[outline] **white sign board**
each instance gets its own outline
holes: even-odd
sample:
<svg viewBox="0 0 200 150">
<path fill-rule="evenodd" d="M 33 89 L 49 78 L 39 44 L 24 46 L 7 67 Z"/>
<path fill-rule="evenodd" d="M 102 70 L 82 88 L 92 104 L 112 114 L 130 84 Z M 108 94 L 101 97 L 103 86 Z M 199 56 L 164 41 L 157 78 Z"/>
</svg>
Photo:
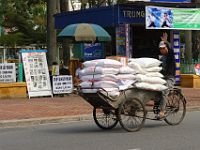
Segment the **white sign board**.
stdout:
<svg viewBox="0 0 200 150">
<path fill-rule="evenodd" d="M 5 82 L 3 83 L 12 82 L 16 82 L 16 72 L 15 63 L 0 63 L 0 82 Z"/>
<path fill-rule="evenodd" d="M 53 76 L 53 81 L 52 79 L 53 85 L 53 93 L 56 94 L 72 93 L 73 89 L 73 87 L 72 76 L 68 75 L 62 75 L 58 76 Z"/>
<path fill-rule="evenodd" d="M 24 67 L 24 71 L 26 80 L 29 97 L 46 96 L 52 96 L 51 86 L 50 81 L 49 74 L 46 57 L 46 51 L 44 50 L 22 50 L 21 52 L 22 54 L 22 58 Z"/>
</svg>

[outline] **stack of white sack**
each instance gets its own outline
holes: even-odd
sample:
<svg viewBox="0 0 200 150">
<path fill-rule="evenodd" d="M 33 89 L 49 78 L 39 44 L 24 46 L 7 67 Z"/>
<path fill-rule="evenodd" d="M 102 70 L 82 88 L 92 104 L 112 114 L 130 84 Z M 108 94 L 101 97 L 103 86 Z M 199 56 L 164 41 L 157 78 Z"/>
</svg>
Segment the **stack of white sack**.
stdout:
<svg viewBox="0 0 200 150">
<path fill-rule="evenodd" d="M 83 93 L 95 93 L 99 90 L 103 89 L 108 92 L 109 96 L 114 97 L 118 96 L 120 94 L 119 91 L 117 82 L 118 80 L 116 76 L 119 72 L 119 68 L 122 66 L 120 62 L 115 60 L 109 59 L 96 59 L 98 60 L 87 61 L 83 63 L 84 68 L 79 72 L 80 78 L 82 82 L 80 84 Z"/>
<path fill-rule="evenodd" d="M 128 66 L 122 66 L 119 70 L 119 74 L 117 74 L 118 84 L 120 90 L 128 89 L 128 88 L 133 86 L 131 85 L 137 81 L 137 78 L 135 74 L 136 74 L 136 71 Z"/>
<path fill-rule="evenodd" d="M 158 60 L 153 58 L 137 58 L 135 59 L 129 59 L 129 61 L 128 66 L 136 71 L 137 74 L 135 75 L 138 80 L 139 78 L 139 82 L 137 82 L 133 85 L 137 87 L 137 88 L 150 90 L 161 91 L 166 90 L 167 88 L 164 84 L 167 82 L 163 79 L 163 75 L 159 72 L 163 69 L 160 67 L 161 61 Z"/>
</svg>

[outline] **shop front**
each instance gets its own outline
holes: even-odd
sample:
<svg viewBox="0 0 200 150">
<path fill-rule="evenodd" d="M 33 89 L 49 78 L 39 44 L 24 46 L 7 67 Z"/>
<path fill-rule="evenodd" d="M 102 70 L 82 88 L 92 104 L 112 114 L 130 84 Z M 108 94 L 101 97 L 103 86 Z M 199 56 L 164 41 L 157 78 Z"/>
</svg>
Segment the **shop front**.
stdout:
<svg viewBox="0 0 200 150">
<path fill-rule="evenodd" d="M 184 28 L 177 29 L 173 28 L 146 28 L 146 12 L 145 8 L 148 6 L 155 6 L 155 8 L 165 7 L 168 8 L 195 8 L 197 5 L 190 3 L 165 3 L 143 2 L 134 2 L 132 3 L 124 4 L 120 4 L 112 6 L 89 9 L 72 12 L 68 12 L 57 14 L 55 16 L 55 25 L 56 29 L 61 29 L 70 24 L 83 22 L 92 23 L 98 24 L 104 27 L 112 36 L 112 41 L 111 51 L 110 55 L 116 55 L 130 57 L 128 58 L 147 57 L 158 58 L 158 45 L 161 39 L 160 38 L 163 32 L 167 32 L 170 38 L 169 38 L 172 48 L 174 49 L 176 61 L 176 81 L 178 85 L 180 82 L 180 65 L 181 59 L 180 61 L 181 36 L 180 31 L 184 32 Z M 107 56 L 108 49 L 104 49 L 105 56 Z"/>
</svg>

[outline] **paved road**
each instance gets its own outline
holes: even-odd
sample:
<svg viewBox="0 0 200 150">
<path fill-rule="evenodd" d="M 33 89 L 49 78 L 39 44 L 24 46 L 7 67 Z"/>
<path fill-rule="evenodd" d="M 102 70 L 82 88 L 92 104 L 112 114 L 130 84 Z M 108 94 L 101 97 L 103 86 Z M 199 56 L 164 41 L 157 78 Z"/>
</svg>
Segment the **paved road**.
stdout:
<svg viewBox="0 0 200 150">
<path fill-rule="evenodd" d="M 93 121 L 86 121 L 72 122 L 60 124 L 51 124 L 45 125 L 24 127 L 14 128 L 0 129 L 0 150 L 199 150 L 200 146 L 200 141 L 199 143 L 200 136 L 199 132 L 200 126 L 200 111 L 195 111 L 191 112 L 188 112 L 185 119 L 180 125 L 176 126 L 170 126 L 163 122 L 147 121 L 143 129 L 138 132 L 125 132 L 119 125 L 114 129 L 107 131 L 103 131 L 97 127 Z"/>
</svg>

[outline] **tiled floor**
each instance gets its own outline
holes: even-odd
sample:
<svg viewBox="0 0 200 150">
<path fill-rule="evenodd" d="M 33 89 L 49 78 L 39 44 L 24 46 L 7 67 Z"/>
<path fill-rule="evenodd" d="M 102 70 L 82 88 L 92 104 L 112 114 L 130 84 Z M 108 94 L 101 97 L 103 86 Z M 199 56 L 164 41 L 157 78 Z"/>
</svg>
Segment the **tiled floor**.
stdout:
<svg viewBox="0 0 200 150">
<path fill-rule="evenodd" d="M 66 116 L 76 115 L 91 114 L 92 112 L 92 108 L 94 108 L 90 105 L 84 100 L 78 96 L 67 96 L 63 97 L 45 98 L 38 98 L 24 99 L 0 100 L 0 120 L 21 119 L 38 118 L 45 117 Z"/>
</svg>

